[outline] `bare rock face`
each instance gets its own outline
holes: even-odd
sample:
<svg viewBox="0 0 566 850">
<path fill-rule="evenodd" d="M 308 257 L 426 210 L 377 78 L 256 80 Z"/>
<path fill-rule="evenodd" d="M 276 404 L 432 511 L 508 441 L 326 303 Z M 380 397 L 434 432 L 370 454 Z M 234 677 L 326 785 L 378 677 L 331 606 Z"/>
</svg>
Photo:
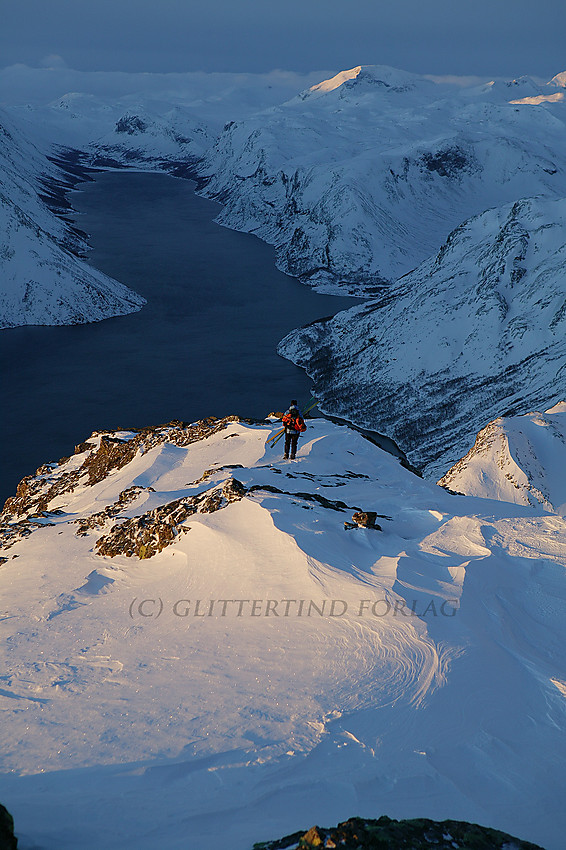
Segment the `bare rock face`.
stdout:
<svg viewBox="0 0 566 850">
<path fill-rule="evenodd" d="M 7 499 L 0 517 L 0 522 L 17 517 L 29 516 L 46 511 L 48 503 L 54 498 L 62 493 L 72 491 L 79 480 L 80 476 L 79 471 L 75 470 L 67 472 L 63 472 L 56 477 L 52 477 L 52 473 L 60 464 L 45 464 L 38 468 L 35 474 L 24 477 L 17 487 L 16 495 Z"/>
<path fill-rule="evenodd" d="M 173 541 L 178 535 L 187 531 L 181 524 L 197 510 L 192 498 L 182 498 L 147 512 L 140 516 L 129 519 L 115 525 L 110 532 L 99 539 L 95 544 L 99 555 L 113 557 L 117 555 L 136 556 L 142 559 L 149 558 L 161 551 Z"/>
<path fill-rule="evenodd" d="M 173 421 L 165 425 L 138 429 L 134 429 L 134 436 L 123 439 L 108 433 L 102 434 L 98 449 L 90 453 L 80 469 L 88 473 L 88 484 L 92 485 L 106 478 L 109 473 L 124 466 L 132 460 L 140 449 L 144 452 L 163 442 L 171 442 L 179 446 L 184 446 L 210 436 L 225 427 L 229 421 L 239 421 L 237 416 L 231 416 L 218 420 L 213 416 L 190 425 L 179 421 Z"/>
<path fill-rule="evenodd" d="M 376 525 L 377 513 L 372 511 L 361 511 L 353 514 L 352 519 L 358 526 L 369 528 L 375 528 L 380 529 L 380 525 Z"/>
<path fill-rule="evenodd" d="M 233 415 L 218 419 L 212 416 L 191 424 L 175 420 L 164 425 L 133 429 L 127 432 L 94 432 L 88 440 L 76 446 L 73 457 L 62 458 L 58 463 L 43 464 L 33 475 L 25 476 L 17 487 L 15 496 L 8 498 L 0 515 L 0 542 L 3 548 L 8 548 L 37 529 L 50 524 L 49 517 L 61 513 L 60 497 L 72 492 L 79 486 L 92 486 L 106 479 L 110 474 L 131 462 L 138 452 L 144 453 L 166 441 L 181 447 L 205 439 L 226 428 L 229 422 L 240 421 L 238 416 Z M 80 521 L 78 535 L 100 526 L 119 513 L 138 496 L 142 488 L 129 488 L 121 493 L 117 501 L 103 511 Z M 59 501 L 56 509 L 49 509 L 50 504 L 56 497 Z M 229 494 L 223 497 L 228 502 Z"/>
<path fill-rule="evenodd" d="M 96 546 L 99 555 L 113 557 L 117 555 L 136 556 L 141 559 L 147 559 L 160 552 L 174 541 L 176 537 L 190 530 L 182 524 L 196 512 L 211 513 L 243 497 L 247 491 L 243 484 L 235 479 L 230 479 L 221 485 L 196 496 L 181 498 L 155 508 L 141 515 L 116 524 L 109 533 L 98 540 Z"/>
<path fill-rule="evenodd" d="M 76 521 L 79 526 L 77 533 L 78 536 L 85 536 L 89 530 L 95 529 L 103 526 L 110 518 L 114 517 L 136 500 L 140 493 L 144 492 L 145 488 L 135 485 L 121 492 L 118 498 L 113 504 L 108 506 L 102 511 L 93 514 L 89 516 Z M 149 487 L 146 491 L 153 492 L 153 488 Z"/>
</svg>

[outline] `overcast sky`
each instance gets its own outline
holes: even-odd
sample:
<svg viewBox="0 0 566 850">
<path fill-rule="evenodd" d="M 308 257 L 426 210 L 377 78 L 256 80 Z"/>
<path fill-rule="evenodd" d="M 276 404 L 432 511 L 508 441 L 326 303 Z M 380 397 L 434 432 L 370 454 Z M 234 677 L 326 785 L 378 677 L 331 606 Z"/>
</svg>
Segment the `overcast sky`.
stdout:
<svg viewBox="0 0 566 850">
<path fill-rule="evenodd" d="M 546 78 L 566 69 L 566 0 L 0 0 L 0 67 L 22 62 L 33 66 L 61 62 L 79 70 L 174 71 L 242 71 L 263 72 L 279 68 L 301 71 L 346 69 L 361 64 L 387 64 L 419 73 L 506 76 L 535 75 Z"/>
</svg>

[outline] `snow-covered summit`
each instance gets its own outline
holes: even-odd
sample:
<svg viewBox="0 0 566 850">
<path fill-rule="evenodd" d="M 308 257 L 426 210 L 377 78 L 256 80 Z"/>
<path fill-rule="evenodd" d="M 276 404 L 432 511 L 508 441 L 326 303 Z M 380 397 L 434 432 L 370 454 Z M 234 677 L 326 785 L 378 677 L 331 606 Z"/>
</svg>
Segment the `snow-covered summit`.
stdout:
<svg viewBox="0 0 566 850">
<path fill-rule="evenodd" d="M 439 482 L 443 486 L 470 495 L 528 505 L 542 505 L 548 510 L 566 517 L 566 402 L 560 402 L 542 414 L 535 412 L 525 415 L 499 418 L 488 424 L 478 435 L 474 445 L 465 457 L 458 461 Z"/>
<path fill-rule="evenodd" d="M 418 85 L 428 90 L 435 84 L 427 78 L 387 66 L 375 66 L 358 66 L 352 69 L 340 72 L 331 78 L 311 87 L 299 96 L 300 100 L 324 95 L 330 92 L 336 92 L 337 96 L 341 98 L 353 96 L 357 98 L 368 92 L 371 93 L 374 88 L 390 89 L 394 93 L 404 93 L 415 89 Z"/>
<path fill-rule="evenodd" d="M 4 652 L 0 736 L 6 772 L 0 775 L 0 792 L 28 845 L 148 850 L 159 840 L 173 847 L 191 844 L 210 850 L 227 834 L 234 850 L 295 830 L 304 822 L 330 823 L 352 815 L 450 818 L 483 823 L 560 850 L 565 829 L 562 788 L 566 678 L 562 605 L 566 559 L 566 530 L 563 517 L 539 507 L 454 495 L 416 476 L 355 431 L 320 420 L 310 420 L 293 463 L 266 442 L 279 428 L 276 421 L 254 422 L 228 418 L 129 431 L 95 433 L 68 458 L 44 466 L 22 483 L 2 514 L 1 596 L 6 613 L 0 620 Z M 361 512 L 374 517 L 381 529 L 350 520 Z M 93 798 L 104 818 L 92 818 Z"/>
</svg>

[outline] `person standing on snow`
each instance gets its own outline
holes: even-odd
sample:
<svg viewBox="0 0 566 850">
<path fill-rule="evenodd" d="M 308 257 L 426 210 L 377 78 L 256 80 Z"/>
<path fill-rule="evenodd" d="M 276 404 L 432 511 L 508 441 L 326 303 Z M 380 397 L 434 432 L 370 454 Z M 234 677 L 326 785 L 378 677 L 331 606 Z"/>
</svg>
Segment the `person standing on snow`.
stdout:
<svg viewBox="0 0 566 850">
<path fill-rule="evenodd" d="M 282 418 L 282 421 L 285 427 L 285 443 L 284 458 L 287 459 L 289 458 L 294 459 L 296 454 L 297 444 L 299 435 L 306 430 L 306 425 L 297 406 L 297 400 L 292 400 L 289 408 Z"/>
</svg>

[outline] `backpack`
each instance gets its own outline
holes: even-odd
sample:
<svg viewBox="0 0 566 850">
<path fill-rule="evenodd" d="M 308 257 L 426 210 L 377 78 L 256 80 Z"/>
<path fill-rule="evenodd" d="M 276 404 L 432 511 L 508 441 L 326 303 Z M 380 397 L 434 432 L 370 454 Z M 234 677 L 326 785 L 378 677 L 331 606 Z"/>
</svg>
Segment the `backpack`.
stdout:
<svg viewBox="0 0 566 850">
<path fill-rule="evenodd" d="M 291 414 L 286 414 L 282 420 L 285 425 L 289 428 L 293 430 L 297 431 L 301 433 L 306 431 L 306 425 L 303 419 L 299 413 L 295 417 Z"/>
</svg>

